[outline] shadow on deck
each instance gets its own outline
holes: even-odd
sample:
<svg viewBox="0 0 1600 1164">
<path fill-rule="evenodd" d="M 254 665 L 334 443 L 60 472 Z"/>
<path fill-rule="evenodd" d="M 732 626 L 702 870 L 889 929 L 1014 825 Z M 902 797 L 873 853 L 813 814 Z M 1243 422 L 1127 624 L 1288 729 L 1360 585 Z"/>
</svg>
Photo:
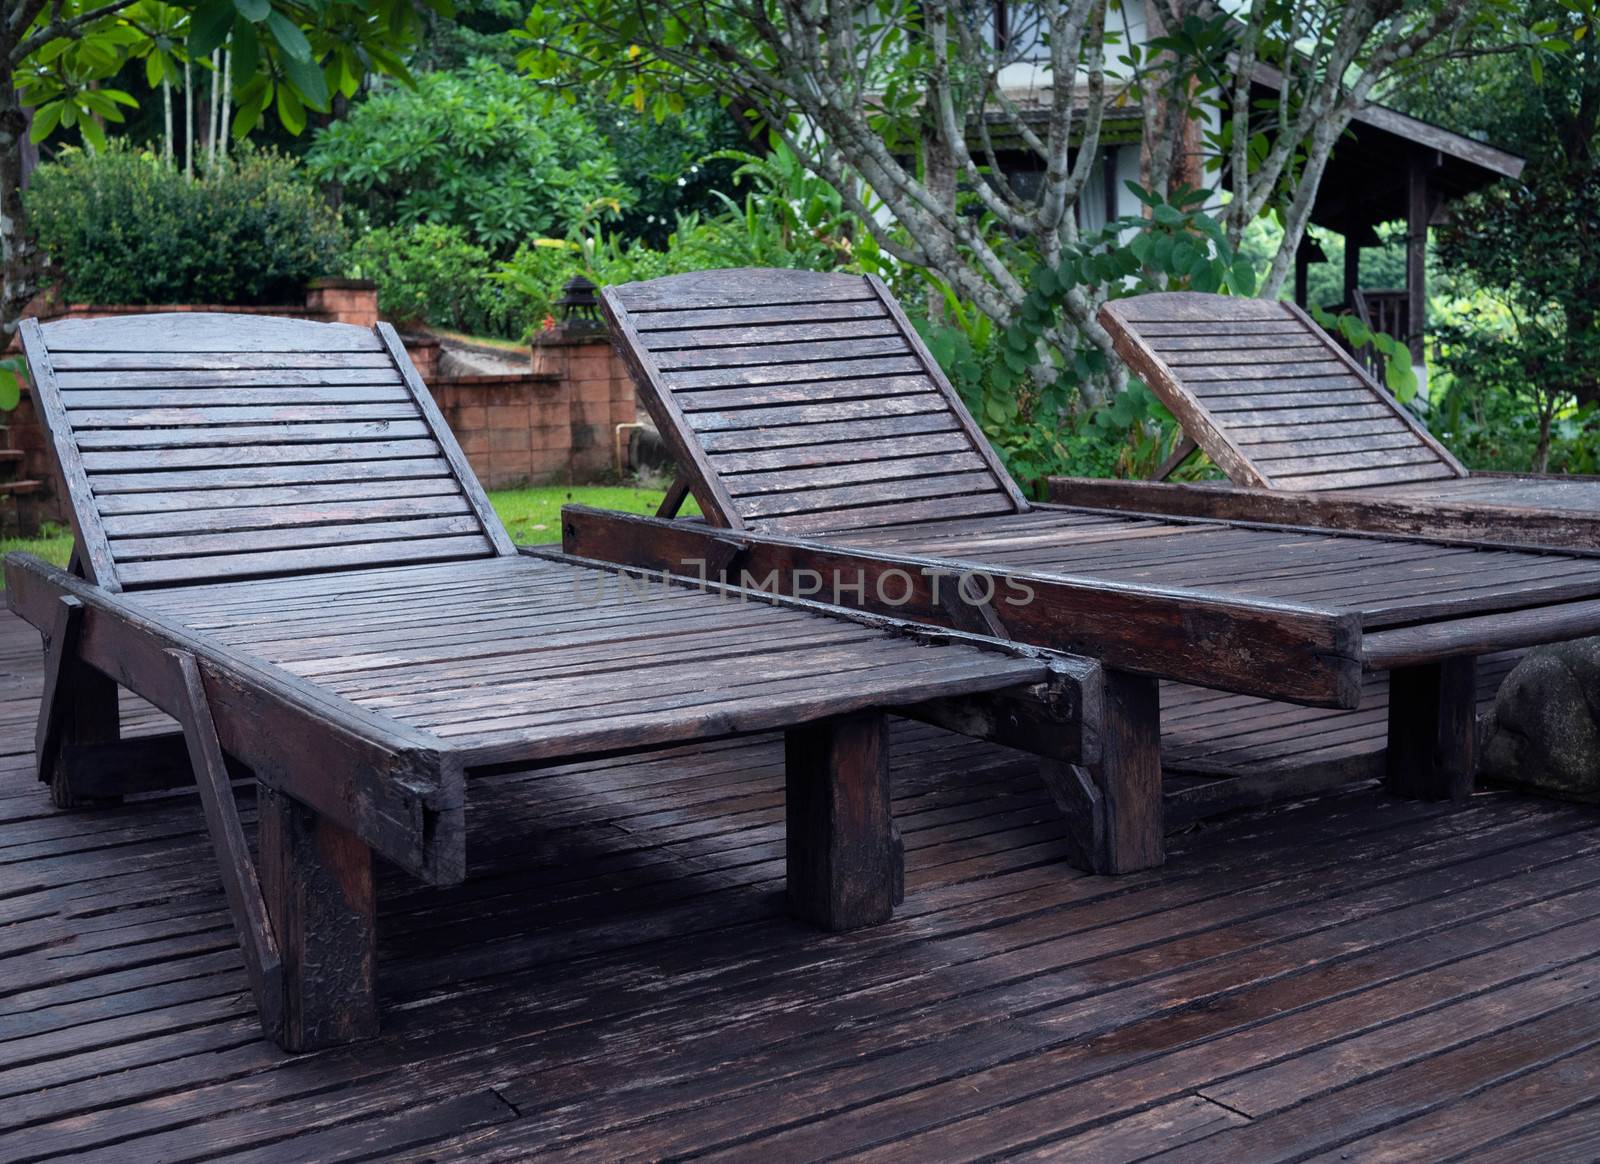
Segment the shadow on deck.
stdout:
<svg viewBox="0 0 1600 1164">
<path fill-rule="evenodd" d="M 1600 812 L 1498 793 L 1450 807 L 1403 802 L 1367 788 L 1182 829 L 1166 869 L 1113 880 L 1082 876 L 1060 863 L 1055 815 L 1026 762 L 933 730 L 905 724 L 897 738 L 896 803 L 908 850 L 908 900 L 890 925 L 831 937 L 782 916 L 781 747 L 766 738 L 481 782 L 471 803 L 472 880 L 445 891 L 386 876 L 379 893 L 384 1036 L 356 1047 L 290 1058 L 261 1039 L 194 795 L 171 795 L 85 813 L 56 813 L 31 775 L 31 736 L 40 679 L 37 636 L 0 614 L 0 1158 L 16 1164 L 58 1156 L 81 1162 L 724 1158 L 942 1161 L 1016 1154 L 1074 1161 L 1307 1159 L 1593 1160 L 1600 1152 L 1600 1006 Z"/>
</svg>

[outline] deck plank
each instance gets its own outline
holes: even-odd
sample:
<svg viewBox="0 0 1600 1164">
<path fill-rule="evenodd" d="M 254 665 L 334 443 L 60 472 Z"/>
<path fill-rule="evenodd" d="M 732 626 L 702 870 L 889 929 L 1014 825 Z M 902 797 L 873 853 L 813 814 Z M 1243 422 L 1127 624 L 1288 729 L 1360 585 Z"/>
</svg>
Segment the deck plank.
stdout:
<svg viewBox="0 0 1600 1164">
<path fill-rule="evenodd" d="M 894 782 L 912 892 L 892 924 L 848 935 L 821 935 L 782 914 L 782 744 L 770 736 L 488 777 L 474 784 L 468 824 L 474 876 L 443 890 L 385 873 L 380 880 L 380 985 L 389 1022 L 378 1040 L 306 1056 L 287 1057 L 261 1039 L 194 794 L 169 792 L 83 813 L 56 813 L 31 776 L 31 735 L 41 667 L 37 635 L 8 614 L 0 621 L 0 1077 L 0 1159 L 200 1161 L 625 1159 L 671 1156 L 952 1160 L 1013 1151 L 1041 1159 L 1136 1160 L 1159 1154 L 1233 1160 L 1426 1148 L 1496 1159 L 1561 1158 L 1566 1146 L 1596 1142 L 1591 1077 L 1600 1037 L 1589 1000 L 1600 981 L 1600 811 L 1494 792 L 1455 805 L 1402 802 L 1364 786 L 1308 804 L 1233 815 L 1174 833 L 1168 867 L 1113 880 L 1064 867 L 1057 818 L 1025 759 L 918 724 L 896 724 Z M 1167 749 L 1240 761 L 1274 756 L 1285 773 L 1298 753 L 1281 705 L 1176 687 L 1167 690 Z M 1313 713 L 1325 747 L 1349 758 L 1377 739 L 1334 713 Z M 139 732 L 169 727 L 130 700 L 124 716 Z M 254 804 L 241 787 L 240 809 L 253 836 Z M 1201 785 L 1173 773 L 1174 799 Z"/>
</svg>

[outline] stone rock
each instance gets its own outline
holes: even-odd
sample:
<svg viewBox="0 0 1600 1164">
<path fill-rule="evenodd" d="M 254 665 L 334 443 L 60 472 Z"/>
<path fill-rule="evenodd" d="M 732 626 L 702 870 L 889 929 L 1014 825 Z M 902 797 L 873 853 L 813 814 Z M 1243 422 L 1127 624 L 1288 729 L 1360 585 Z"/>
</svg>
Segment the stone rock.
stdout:
<svg viewBox="0 0 1600 1164">
<path fill-rule="evenodd" d="M 1522 659 L 1503 682 L 1484 728 L 1481 775 L 1487 780 L 1511 784 L 1570 799 L 1600 802 L 1600 636 L 1537 648 Z"/>
</svg>

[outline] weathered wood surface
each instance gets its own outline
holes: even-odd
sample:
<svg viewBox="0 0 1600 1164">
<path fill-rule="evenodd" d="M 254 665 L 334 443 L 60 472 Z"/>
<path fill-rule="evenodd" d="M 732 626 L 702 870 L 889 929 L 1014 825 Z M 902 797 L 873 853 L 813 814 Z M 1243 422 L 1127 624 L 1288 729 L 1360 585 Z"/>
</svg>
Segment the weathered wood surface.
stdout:
<svg viewBox="0 0 1600 1164">
<path fill-rule="evenodd" d="M 1395 800 L 1370 791 L 1170 835 L 1168 867 L 1111 882 L 1066 871 L 1057 813 L 1028 762 L 927 728 L 896 724 L 891 777 L 907 858 L 908 900 L 892 925 L 832 936 L 787 919 L 783 903 L 783 742 L 775 736 L 487 778 L 474 784 L 471 880 L 441 890 L 379 870 L 379 986 L 388 1032 L 358 1047 L 287 1058 L 259 1035 L 195 794 L 172 794 L 69 817 L 53 812 L 32 775 L 31 736 L 42 673 L 36 633 L 0 614 L 0 918 L 1 1154 L 19 1162 L 248 1159 L 253 1161 L 619 1159 L 705 1154 L 790 1160 L 857 1155 L 953 1161 L 1028 1150 L 1072 1160 L 1137 1159 L 1173 1148 L 1231 1161 L 1386 1151 L 1504 1161 L 1589 1159 L 1600 1137 L 1592 1086 L 1600 964 L 1599 822 L 1594 811 L 1496 793 L 1459 804 Z M 237 789 L 247 831 L 256 823 L 251 784 Z M 164 726 L 130 707 L 130 733 Z"/>
<path fill-rule="evenodd" d="M 886 594 L 900 616 L 991 633 L 971 605 L 934 602 L 933 578 L 943 578 L 943 593 L 960 595 L 959 580 L 966 573 L 996 596 L 985 608 L 1012 639 L 1094 655 L 1117 669 L 1316 706 L 1357 707 L 1360 670 L 1493 652 L 1600 632 L 1600 557 L 1472 546 L 1046 507 L 1016 517 L 926 522 L 812 538 L 713 529 L 701 523 L 664 521 L 573 506 L 563 512 L 565 547 L 583 556 L 686 572 L 707 570 L 757 585 L 774 576 L 778 585 L 865 580 L 859 591 L 840 588 L 835 601 L 887 608 Z"/>
<path fill-rule="evenodd" d="M 604 309 L 658 426 L 673 449 L 701 508 L 714 523 L 733 528 L 794 529 L 820 520 L 871 524 L 897 512 L 952 510 L 969 514 L 1021 513 L 1027 505 L 900 308 L 877 278 L 792 271 L 736 270 L 696 273 L 606 289 Z"/>
<path fill-rule="evenodd" d="M 1121 357 L 1177 417 L 1187 433 L 1235 483 L 1307 491 L 1454 480 L 1468 476 L 1458 461 L 1301 310 L 1291 304 L 1174 291 L 1107 302 L 1099 314 Z"/>
<path fill-rule="evenodd" d="M 1241 488 L 1221 483 L 1166 483 L 1059 477 L 1050 479 L 1050 500 L 1067 506 L 1314 527 L 1569 550 L 1600 551 L 1600 481 L 1546 477 L 1499 478 L 1474 476 L 1424 485 L 1310 493 Z"/>
<path fill-rule="evenodd" d="M 347 1042 L 376 1030 L 371 855 L 375 851 L 428 882 L 453 883 L 465 876 L 464 772 L 586 758 L 780 728 L 794 731 L 796 804 L 809 792 L 818 811 L 797 813 L 794 904 L 801 915 L 835 929 L 885 921 L 900 895 L 899 846 L 891 845 L 885 770 L 881 709 L 983 694 L 1002 705 L 1099 676 L 1094 664 L 861 616 L 843 617 L 780 597 L 756 601 L 555 558 L 518 555 L 391 328 L 362 329 L 201 315 L 125 317 L 111 326 L 26 324 L 24 340 L 76 516 L 82 578 L 21 554 L 6 559 L 7 603 L 47 635 L 52 649 L 37 736 L 38 772 L 63 808 L 81 800 L 70 779 L 94 755 L 100 786 L 131 793 L 184 775 L 167 742 L 137 750 L 156 770 L 133 776 L 134 750 L 118 755 L 115 680 L 179 721 L 265 1027 L 291 1051 Z M 257 780 L 263 805 L 258 877 L 224 790 L 233 762 Z M 394 403 L 241 403 L 235 394 L 310 386 L 386 390 Z M 367 481 L 344 463 L 423 463 L 436 474 L 414 496 L 394 495 L 390 476 Z M 1120 782 L 1109 767 L 1112 792 L 1159 820 L 1159 789 Z M 1148 848 L 1124 851 L 1112 835 L 1094 867 L 1142 868 Z M 139 391 L 212 393 L 211 400 L 127 400 Z M 1085 732 L 1053 706 L 1047 717 L 1084 745 Z M 303 482 L 286 476 L 299 463 L 314 469 Z M 353 499 L 336 496 L 346 483 L 368 490 Z"/>
<path fill-rule="evenodd" d="M 373 564 L 464 559 L 513 553 L 512 545 L 389 325 L 370 329 L 250 316 L 195 313 L 23 325 L 22 340 L 69 498 L 89 577 L 111 590 L 184 584 L 207 579 L 277 575 Z"/>
<path fill-rule="evenodd" d="M 1170 292 L 1107 303 L 1100 316 L 1125 361 L 1167 404 L 1190 437 L 1235 484 L 1284 491 L 1289 495 L 1270 499 L 1196 486 L 1140 493 L 1130 486 L 1064 480 L 1051 486 L 1059 502 L 1151 511 L 1451 537 L 1470 537 L 1516 545 L 1600 549 L 1600 481 L 1553 475 L 1471 475 L 1421 424 L 1300 309 L 1285 303 L 1250 305 L 1219 296 Z"/>
</svg>

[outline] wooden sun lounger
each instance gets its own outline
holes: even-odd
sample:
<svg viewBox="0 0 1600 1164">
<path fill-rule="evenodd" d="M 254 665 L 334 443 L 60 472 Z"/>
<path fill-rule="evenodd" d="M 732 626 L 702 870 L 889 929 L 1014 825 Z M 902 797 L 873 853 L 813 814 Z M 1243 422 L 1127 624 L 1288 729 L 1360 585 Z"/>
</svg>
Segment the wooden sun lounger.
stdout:
<svg viewBox="0 0 1600 1164">
<path fill-rule="evenodd" d="M 1071 504 L 1455 538 L 1544 547 L 1600 549 L 1600 477 L 1473 473 L 1466 469 L 1320 327 L 1294 304 L 1193 293 L 1164 293 L 1113 301 L 1100 314 L 1129 368 L 1144 380 L 1180 421 L 1192 449 L 1196 443 L 1239 489 L 1211 484 L 1157 486 L 1146 483 L 1059 478 L 1052 482 L 1052 499 Z"/>
<path fill-rule="evenodd" d="M 1157 750 L 1158 678 L 1320 707 L 1358 707 L 1364 671 L 1391 671 L 1386 768 L 1389 788 L 1412 795 L 1446 797 L 1469 791 L 1474 769 L 1474 658 L 1485 653 L 1600 631 L 1600 560 L 1584 555 L 1493 549 L 1410 539 L 1030 504 L 1020 495 L 926 349 L 878 279 L 845 275 L 749 270 L 691 274 L 607 289 L 602 298 L 615 335 L 682 470 L 681 483 L 656 519 L 575 507 L 563 511 L 564 545 L 574 554 L 661 569 L 693 570 L 1003 638 L 1095 655 L 1109 668 L 1107 731 Z M 696 497 L 705 520 L 668 520 L 687 491 Z"/>
<path fill-rule="evenodd" d="M 788 903 L 797 916 L 838 929 L 886 920 L 901 892 L 901 851 L 889 812 L 884 708 L 1036 751 L 1050 780 L 1080 779 L 1118 806 L 1125 762 L 1117 741 L 1102 743 L 1097 665 L 904 624 L 669 580 L 626 580 L 617 567 L 517 552 L 391 330 L 228 315 L 180 314 L 22 325 L 23 343 L 71 505 L 78 547 L 72 572 L 19 553 L 6 557 L 6 603 L 45 634 L 48 678 L 37 733 L 38 774 L 62 807 L 196 780 L 264 1026 L 284 1047 L 306 1050 L 375 1031 L 373 851 L 433 885 L 464 878 L 466 777 L 757 731 L 787 732 Z M 181 734 L 120 740 L 119 684 L 177 719 Z M 1160 860 L 1156 854 L 1094 847 L 1104 819 L 1084 812 L 1073 823 L 1084 863 L 1105 872 Z M 259 862 L 251 861 L 229 777 L 254 778 L 260 824 Z"/>
</svg>

